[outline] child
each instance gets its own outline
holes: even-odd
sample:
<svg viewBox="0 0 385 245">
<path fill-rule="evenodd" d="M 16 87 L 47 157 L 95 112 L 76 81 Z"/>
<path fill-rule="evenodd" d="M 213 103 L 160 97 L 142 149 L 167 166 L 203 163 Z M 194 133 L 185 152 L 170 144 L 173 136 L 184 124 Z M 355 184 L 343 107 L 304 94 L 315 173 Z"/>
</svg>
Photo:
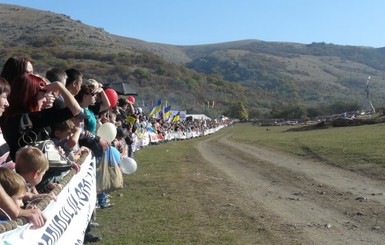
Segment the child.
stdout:
<svg viewBox="0 0 385 245">
<path fill-rule="evenodd" d="M 22 176 L 25 180 L 30 191 L 24 196 L 23 200 L 31 202 L 35 200 L 39 200 L 43 198 L 48 195 L 51 195 L 53 199 L 55 197 L 54 193 L 46 194 L 39 194 L 36 189 L 36 185 L 40 183 L 49 166 L 48 160 L 40 149 L 30 146 L 26 146 L 17 151 L 16 156 L 15 162 L 16 168 L 16 172 Z M 59 184 L 52 184 L 47 187 L 51 190 Z"/>
<path fill-rule="evenodd" d="M 18 207 L 23 207 L 23 199 L 27 192 L 27 186 L 25 181 L 22 176 L 21 176 L 12 170 L 11 170 L 7 168 L 0 168 L 0 184 L 4 189 L 7 194 L 11 197 Z M 4 221 L 11 220 L 11 219 L 7 214 L 3 213 L 0 212 L 0 221 Z"/>
<path fill-rule="evenodd" d="M 76 163 L 80 158 L 84 154 L 88 153 L 88 149 L 84 148 L 79 148 L 78 145 L 79 138 L 82 131 L 82 128 L 75 125 L 73 121 L 70 119 L 63 122 L 51 125 L 51 139 L 59 150 L 62 156 L 64 156 L 71 161 L 71 167 L 78 173 L 81 167 Z M 57 183 L 63 179 L 63 178 L 68 172 L 71 168 L 50 168 L 43 178 L 40 184 L 36 186 L 37 191 L 41 193 L 49 193 L 52 189 L 51 185 L 57 185 Z"/>
<path fill-rule="evenodd" d="M 81 127 L 76 126 L 72 120 L 68 120 L 61 123 L 55 124 L 51 126 L 51 139 L 55 144 L 57 146 L 64 150 L 65 155 L 71 160 L 76 162 L 81 156 L 78 145 L 79 138 L 82 131 Z"/>
</svg>

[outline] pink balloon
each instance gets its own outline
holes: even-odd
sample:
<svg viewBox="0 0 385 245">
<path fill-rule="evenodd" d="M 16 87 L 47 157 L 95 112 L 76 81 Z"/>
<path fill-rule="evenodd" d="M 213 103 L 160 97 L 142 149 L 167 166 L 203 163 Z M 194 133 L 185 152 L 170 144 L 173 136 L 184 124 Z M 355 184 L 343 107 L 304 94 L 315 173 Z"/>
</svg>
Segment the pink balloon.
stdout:
<svg viewBox="0 0 385 245">
<path fill-rule="evenodd" d="M 118 100 L 118 95 L 115 90 L 108 88 L 106 89 L 104 90 L 106 91 L 104 91 L 110 103 L 110 108 L 114 107 L 117 104 Z"/>
<path fill-rule="evenodd" d="M 135 101 L 135 97 L 132 96 L 128 96 L 127 99 L 131 104 L 135 104 L 136 99 Z"/>
</svg>

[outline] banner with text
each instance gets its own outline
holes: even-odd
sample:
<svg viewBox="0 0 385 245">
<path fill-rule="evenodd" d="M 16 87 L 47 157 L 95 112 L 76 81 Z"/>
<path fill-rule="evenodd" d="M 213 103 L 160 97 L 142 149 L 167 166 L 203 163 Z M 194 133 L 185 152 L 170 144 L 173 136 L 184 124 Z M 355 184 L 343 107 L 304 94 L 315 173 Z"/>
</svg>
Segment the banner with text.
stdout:
<svg viewBox="0 0 385 245">
<path fill-rule="evenodd" d="M 52 201 L 43 212 L 47 220 L 46 225 L 39 229 L 32 230 L 30 224 L 18 227 L 17 229 L 0 234 L 0 239 L 3 243 L 8 245 L 29 244 L 37 244 L 41 245 L 50 244 L 83 244 L 84 234 L 96 204 L 96 191 L 95 168 L 95 159 L 90 153 L 81 166 L 80 172 L 74 175 L 67 185 L 63 189 L 58 196 L 56 201 Z"/>
</svg>

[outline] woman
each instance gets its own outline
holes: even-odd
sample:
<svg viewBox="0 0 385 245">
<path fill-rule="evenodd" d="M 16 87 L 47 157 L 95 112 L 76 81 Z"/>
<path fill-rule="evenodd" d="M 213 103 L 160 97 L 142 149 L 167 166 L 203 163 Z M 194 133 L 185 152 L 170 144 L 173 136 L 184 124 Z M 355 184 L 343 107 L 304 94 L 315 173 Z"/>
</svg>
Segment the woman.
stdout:
<svg viewBox="0 0 385 245">
<path fill-rule="evenodd" d="M 30 59 L 24 56 L 13 56 L 8 59 L 4 65 L 1 73 L 1 77 L 5 78 L 10 84 L 12 88 L 13 86 L 13 81 L 18 77 L 25 74 L 33 74 L 34 71 L 33 66 Z M 53 101 L 54 103 L 55 98 L 52 93 L 47 93 L 46 96 L 46 100 L 43 106 L 45 108 L 49 108 L 53 106 Z"/>
<path fill-rule="evenodd" d="M 21 56 L 12 56 L 6 61 L 4 65 L 1 73 L 1 77 L 5 78 L 10 84 L 12 87 L 13 85 L 13 80 L 17 78 L 17 77 L 26 73 L 33 73 L 33 67 L 31 62 L 27 57 Z"/>
<path fill-rule="evenodd" d="M 97 127 L 97 119 L 95 115 L 99 115 L 103 112 L 109 109 L 110 103 L 101 85 L 96 80 L 90 79 L 81 86 L 81 90 L 79 92 L 75 97 L 89 118 L 84 122 L 84 129 L 90 132 L 94 135 L 96 135 Z M 104 192 L 97 194 L 98 203 L 99 207 L 104 208 L 112 207 L 114 205 L 109 202 L 107 198 L 108 194 Z M 97 164 L 101 162 L 103 158 L 96 158 Z M 96 103 L 96 96 L 99 96 L 100 100 Z M 110 148 L 104 152 L 104 158 L 106 155 Z M 101 141 L 104 139 L 100 139 Z"/>
<path fill-rule="evenodd" d="M 47 85 L 43 78 L 33 74 L 25 73 L 25 74 L 16 78 L 13 82 L 11 93 L 9 95 L 9 101 L 10 105 L 4 115 L 6 117 L 2 121 L 1 129 L 3 129 L 4 137 L 10 148 L 10 155 L 13 160 L 15 159 L 16 150 L 32 142 L 27 141 L 36 141 L 45 140 L 44 135 L 44 128 L 53 124 L 61 122 L 71 118 L 80 113 L 81 109 L 78 103 L 61 82 L 55 82 Z M 53 108 L 42 110 L 43 105 L 46 100 L 46 94 L 52 92 L 60 92 L 64 99 L 65 107 L 61 109 Z M 20 131 L 21 119 L 24 114 L 28 115 L 30 121 L 23 122 L 26 126 L 30 126 L 29 135 L 25 135 Z"/>
<path fill-rule="evenodd" d="M 0 167 L 4 167 L 12 169 L 15 167 L 14 163 L 10 157 L 9 146 L 5 140 L 2 131 L 0 127 Z M 10 86 L 8 82 L 3 78 L 0 78 L 0 117 L 2 116 L 4 112 L 9 106 L 9 104 L 7 98 L 10 92 Z"/>
<path fill-rule="evenodd" d="M 8 196 L 3 187 L 0 184 L 0 208 L 6 213 L 13 219 L 24 216 L 33 224 L 34 228 L 42 227 L 45 223 L 45 218 L 42 214 L 41 209 L 22 209 L 16 205 L 10 196 Z M 9 155 L 9 147 L 4 138 L 0 127 L 0 163 L 3 167 L 14 168 L 14 164 Z M 4 78 L 0 78 L 0 115 L 1 119 L 3 119 L 2 115 L 9 105 L 7 98 L 10 92 L 10 86 L 8 82 Z"/>
<path fill-rule="evenodd" d="M 103 89 L 100 83 L 93 79 L 89 79 L 83 83 L 81 87 L 79 92 L 75 96 L 76 100 L 78 101 L 84 112 L 88 118 L 84 120 L 84 129 L 93 135 L 96 136 L 98 121 L 96 115 L 99 115 L 108 110 L 110 106 L 110 102 Z M 104 153 L 111 144 L 105 140 L 98 137 L 95 137 L 100 145 Z M 95 156 L 99 155 L 98 153 L 94 152 Z M 93 149 L 92 147 L 89 148 Z"/>
<path fill-rule="evenodd" d="M 102 84 L 98 83 L 95 79 L 90 79 L 84 83 L 81 87 L 80 91 L 75 97 L 84 111 L 89 117 L 89 119 L 85 121 L 85 129 L 89 131 L 96 136 L 97 124 L 97 120 L 95 115 L 98 115 L 105 111 L 109 109 L 110 103 L 102 87 Z M 99 97 L 99 101 L 97 103 L 97 96 Z"/>
</svg>

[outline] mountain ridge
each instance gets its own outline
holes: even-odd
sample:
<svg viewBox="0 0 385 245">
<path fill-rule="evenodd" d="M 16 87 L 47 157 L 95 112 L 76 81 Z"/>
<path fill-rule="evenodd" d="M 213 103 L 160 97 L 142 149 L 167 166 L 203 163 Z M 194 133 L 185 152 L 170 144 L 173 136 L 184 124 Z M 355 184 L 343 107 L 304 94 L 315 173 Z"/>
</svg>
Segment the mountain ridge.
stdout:
<svg viewBox="0 0 385 245">
<path fill-rule="evenodd" d="M 53 66 L 64 69 L 71 67 L 79 68 L 87 77 L 93 77 L 105 83 L 116 82 L 128 82 L 140 93 L 136 101 L 142 101 L 142 106 L 146 107 L 160 97 L 173 104 L 174 109 L 186 109 L 190 113 L 205 113 L 212 116 L 217 116 L 229 110 L 234 103 L 242 102 L 250 112 L 250 116 L 273 116 L 272 111 L 283 111 L 295 106 L 301 108 L 304 115 L 309 108 L 315 108 L 322 114 L 325 108 L 341 103 L 354 104 L 364 108 L 367 101 L 365 87 L 366 78 L 371 75 L 370 94 L 374 104 L 380 106 L 385 97 L 381 91 L 385 91 L 385 48 L 361 47 L 320 43 L 302 44 L 290 42 L 269 42 L 253 39 L 212 44 L 190 45 L 175 45 L 149 42 L 108 33 L 103 28 L 86 25 L 65 15 L 13 5 L 0 4 L 0 36 L 1 60 L 3 64 L 10 55 L 24 54 L 32 58 L 37 71 L 41 73 Z M 214 101 L 215 106 L 208 106 Z"/>
</svg>

